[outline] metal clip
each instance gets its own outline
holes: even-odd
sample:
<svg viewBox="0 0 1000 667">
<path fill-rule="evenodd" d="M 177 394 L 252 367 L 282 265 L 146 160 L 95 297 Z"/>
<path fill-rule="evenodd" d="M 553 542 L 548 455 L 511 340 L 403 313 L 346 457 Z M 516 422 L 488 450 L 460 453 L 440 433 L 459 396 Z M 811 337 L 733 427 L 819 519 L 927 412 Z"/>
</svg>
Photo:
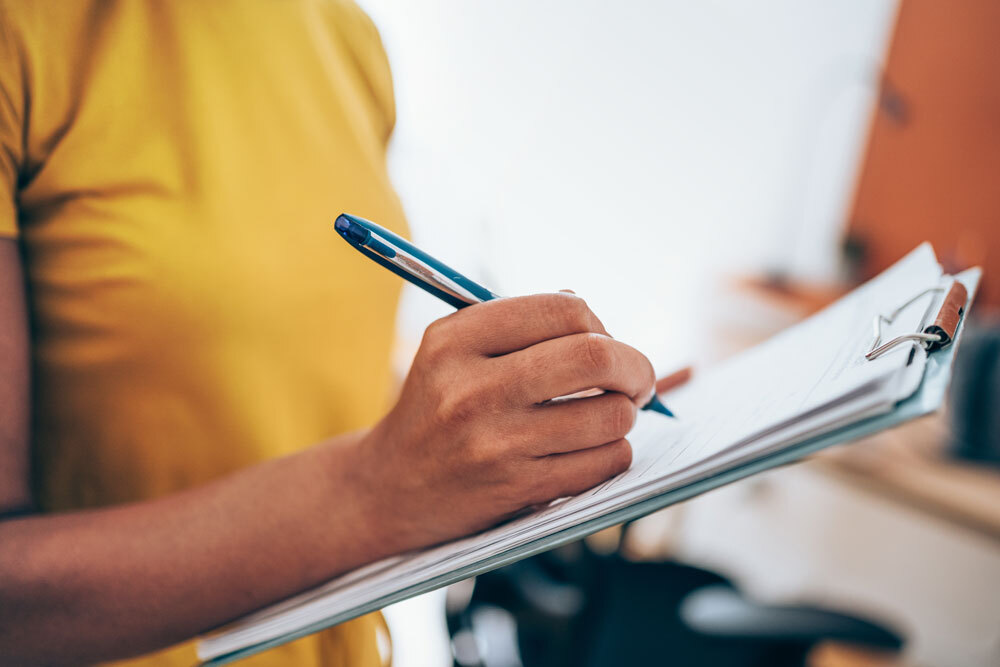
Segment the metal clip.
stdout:
<svg viewBox="0 0 1000 667">
<path fill-rule="evenodd" d="M 881 329 L 883 323 L 891 325 L 899 315 L 903 311 L 919 299 L 930 293 L 943 291 L 942 287 L 934 287 L 922 291 L 911 298 L 897 308 L 888 316 L 880 314 L 875 317 L 873 324 L 875 339 L 865 356 L 866 360 L 873 360 L 886 352 L 907 341 L 934 342 L 940 341 L 940 336 L 936 334 L 917 332 L 898 336 L 884 344 L 880 345 L 881 339 Z"/>
<path fill-rule="evenodd" d="M 948 345 L 953 339 L 964 310 L 967 298 L 967 291 L 964 286 L 956 280 L 952 284 L 943 300 L 938 313 L 933 323 L 925 327 L 922 331 L 898 336 L 884 344 L 880 345 L 882 323 L 891 324 L 902 311 L 927 294 L 944 291 L 943 287 L 928 288 L 919 293 L 894 310 L 889 316 L 877 315 L 874 321 L 874 331 L 875 339 L 865 356 L 866 360 L 873 360 L 893 348 L 907 341 L 917 341 L 924 344 L 928 350 Z"/>
</svg>

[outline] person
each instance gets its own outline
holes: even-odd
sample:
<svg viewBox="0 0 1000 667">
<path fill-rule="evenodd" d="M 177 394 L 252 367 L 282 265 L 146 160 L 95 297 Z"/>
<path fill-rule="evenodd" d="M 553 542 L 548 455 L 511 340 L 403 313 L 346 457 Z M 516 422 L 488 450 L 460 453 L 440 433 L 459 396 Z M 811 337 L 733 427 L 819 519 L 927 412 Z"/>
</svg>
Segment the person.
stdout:
<svg viewBox="0 0 1000 667">
<path fill-rule="evenodd" d="M 396 402 L 390 405 L 389 353 L 399 281 L 388 272 L 359 260 L 330 227 L 336 214 L 348 210 L 405 233 L 403 211 L 388 179 L 385 154 L 395 117 L 390 73 L 376 30 L 359 8 L 347 1 L 256 2 L 0 1 L 0 664 L 49 665 L 125 660 L 128 665 L 189 665 L 196 662 L 191 637 L 373 560 L 481 530 L 538 503 L 584 490 L 627 468 L 631 454 L 625 435 L 654 388 L 654 372 L 645 356 L 611 337 L 583 300 L 571 294 L 545 294 L 499 300 L 458 311 L 430 325 Z M 386 660 L 384 623 L 376 613 L 253 657 L 245 665 L 377 665 Z M 607 389 L 603 395 L 552 404 L 545 400 L 591 387 Z"/>
</svg>

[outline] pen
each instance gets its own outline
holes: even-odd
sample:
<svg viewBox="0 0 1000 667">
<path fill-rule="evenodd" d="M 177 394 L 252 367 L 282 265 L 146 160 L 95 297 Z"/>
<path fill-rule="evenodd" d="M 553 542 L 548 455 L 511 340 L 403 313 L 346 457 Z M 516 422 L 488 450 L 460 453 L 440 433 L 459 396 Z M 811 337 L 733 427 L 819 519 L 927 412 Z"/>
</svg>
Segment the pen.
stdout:
<svg viewBox="0 0 1000 667">
<path fill-rule="evenodd" d="M 500 297 L 424 252 L 404 239 L 374 223 L 356 216 L 342 214 L 337 217 L 334 227 L 339 235 L 353 247 L 372 260 L 408 281 L 458 309 Z M 655 411 L 670 417 L 675 415 L 658 399 L 656 393 L 642 409 Z"/>
</svg>

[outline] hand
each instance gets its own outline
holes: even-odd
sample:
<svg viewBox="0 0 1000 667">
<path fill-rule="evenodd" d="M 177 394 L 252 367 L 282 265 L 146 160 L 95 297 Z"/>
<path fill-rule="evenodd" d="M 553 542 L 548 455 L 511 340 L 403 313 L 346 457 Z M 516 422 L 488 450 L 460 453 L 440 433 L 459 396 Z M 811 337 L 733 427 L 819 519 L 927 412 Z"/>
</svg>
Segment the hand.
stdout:
<svg viewBox="0 0 1000 667">
<path fill-rule="evenodd" d="M 637 408 L 647 402 L 653 393 L 654 373 L 649 361 L 638 351 L 609 337 L 601 322 L 581 299 L 570 294 L 559 293 L 500 299 L 469 307 L 430 324 L 394 409 L 359 442 L 357 483 L 371 522 L 377 522 L 382 538 L 392 540 L 395 552 L 436 543 L 487 528 L 533 505 L 581 492 L 629 468 L 632 450 L 625 437 L 635 421 Z M 607 391 L 599 396 L 546 403 L 548 399 L 596 387 Z"/>
</svg>

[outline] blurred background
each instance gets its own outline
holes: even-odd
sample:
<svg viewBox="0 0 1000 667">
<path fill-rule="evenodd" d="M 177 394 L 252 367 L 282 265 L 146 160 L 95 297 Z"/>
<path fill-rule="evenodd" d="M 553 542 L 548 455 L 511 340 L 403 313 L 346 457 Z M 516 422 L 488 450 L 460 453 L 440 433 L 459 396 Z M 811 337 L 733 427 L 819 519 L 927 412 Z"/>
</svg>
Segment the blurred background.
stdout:
<svg viewBox="0 0 1000 667">
<path fill-rule="evenodd" d="M 1000 5 L 990 0 L 880 0 L 729 2 L 514 0 L 498 3 L 451 0 L 361 0 L 381 31 L 394 73 L 399 117 L 389 159 L 417 243 L 499 294 L 509 295 L 572 288 L 589 302 L 613 334 L 647 353 L 660 373 L 724 358 L 788 326 L 878 272 L 924 240 L 931 240 L 946 270 L 983 265 L 985 279 L 961 353 L 948 412 L 817 457 L 803 464 L 740 482 L 532 563 L 387 609 L 398 666 L 585 664 L 568 646 L 586 646 L 593 665 L 615 640 L 657 647 L 665 664 L 999 665 L 1000 655 L 1000 341 L 995 317 L 1000 303 L 1000 72 Z M 404 374 L 425 326 L 451 309 L 408 285 L 401 308 L 397 367 Z M 662 582 L 656 610 L 629 624 L 651 582 Z M 614 608 L 615 593 L 635 604 L 611 621 L 592 607 Z M 691 597 L 712 585 L 730 595 Z"/>
</svg>

